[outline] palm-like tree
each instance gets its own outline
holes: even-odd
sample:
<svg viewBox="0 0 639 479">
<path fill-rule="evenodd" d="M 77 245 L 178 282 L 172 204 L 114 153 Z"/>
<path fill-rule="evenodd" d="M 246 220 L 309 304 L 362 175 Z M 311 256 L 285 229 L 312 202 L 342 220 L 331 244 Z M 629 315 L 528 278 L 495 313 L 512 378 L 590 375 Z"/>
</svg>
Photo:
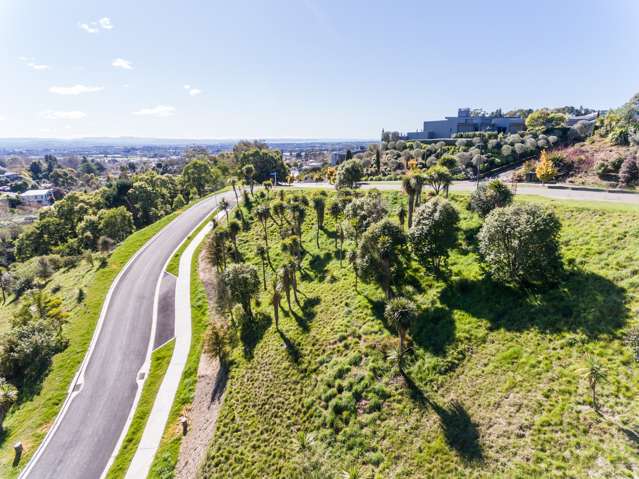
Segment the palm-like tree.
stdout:
<svg viewBox="0 0 639 479">
<path fill-rule="evenodd" d="M 390 300 L 387 304 L 385 309 L 384 316 L 387 322 L 395 327 L 398 333 L 399 339 L 399 348 L 398 361 L 401 370 L 401 363 L 404 350 L 405 339 L 407 330 L 416 319 L 418 315 L 418 310 L 415 304 L 405 297 L 397 297 Z"/>
<path fill-rule="evenodd" d="M 320 194 L 313 196 L 313 207 L 315 211 L 316 215 L 316 245 L 319 250 L 319 233 L 322 228 L 324 223 L 325 209 L 326 203 L 324 197 Z"/>
<path fill-rule="evenodd" d="M 232 187 L 236 200 L 236 204 L 240 205 L 239 204 L 239 198 L 237 190 L 238 182 L 238 178 L 234 176 L 231 176 L 227 181 L 227 185 L 233 186 Z"/>
<path fill-rule="evenodd" d="M 291 279 L 288 271 L 286 267 L 283 267 L 278 270 L 277 276 L 279 279 L 279 284 L 280 290 L 284 291 L 287 300 L 288 310 L 290 311 L 292 310 L 291 306 L 290 293 L 292 284 L 291 283 Z"/>
<path fill-rule="evenodd" d="M 242 227 L 239 221 L 235 220 L 231 220 L 228 224 L 228 234 L 233 243 L 235 260 L 239 261 L 240 256 L 239 251 L 237 244 L 237 237 L 241 231 Z"/>
<path fill-rule="evenodd" d="M 414 186 L 412 180 L 410 176 L 404 176 L 402 179 L 402 189 L 407 196 L 408 200 L 408 227 L 410 228 L 412 225 L 413 210 L 415 201 L 415 191 Z"/>
<path fill-rule="evenodd" d="M 295 260 L 291 260 L 283 266 L 287 272 L 293 292 L 295 301 L 297 305 L 301 308 L 301 306 L 298 295 L 298 288 L 297 273 L 298 265 Z"/>
<path fill-rule="evenodd" d="M 283 287 L 280 281 L 274 279 L 272 286 L 271 299 L 271 303 L 273 307 L 274 319 L 277 331 L 279 331 L 279 309 L 282 297 L 281 290 L 282 292 Z"/>
<path fill-rule="evenodd" d="M 254 184 L 255 180 L 255 174 L 256 172 L 254 166 L 250 164 L 246 165 L 242 168 L 242 173 L 244 177 L 245 181 L 249 186 L 251 195 L 253 195 Z"/>
<path fill-rule="evenodd" d="M 335 249 L 337 249 L 339 221 L 338 221 L 342 212 L 342 208 L 339 201 L 333 200 L 329 205 L 329 213 L 335 224 Z"/>
<path fill-rule="evenodd" d="M 421 203 L 421 196 L 422 190 L 424 183 L 424 177 L 418 173 L 412 175 L 411 179 L 411 183 L 415 192 L 414 197 L 414 205 L 416 209 Z"/>
<path fill-rule="evenodd" d="M 268 235 L 268 221 L 271 216 L 269 207 L 266 203 L 258 207 L 256 211 L 256 215 L 258 220 L 262 226 L 264 234 L 264 243 L 267 249 L 269 248 Z"/>
<path fill-rule="evenodd" d="M 397 211 L 398 220 L 402 229 L 404 229 L 406 218 L 406 210 L 402 204 Z"/>
<path fill-rule="evenodd" d="M 273 202 L 271 209 L 272 213 L 273 213 L 272 217 L 274 222 L 281 228 L 285 221 L 288 221 L 286 217 L 286 206 L 284 202 L 280 200 Z"/>
<path fill-rule="evenodd" d="M 607 376 L 605 370 L 602 365 L 596 357 L 590 354 L 587 358 L 587 366 L 585 370 L 585 374 L 587 378 L 591 392 L 593 406 L 596 411 L 599 411 L 599 406 L 596 388 L 599 383 L 606 380 Z"/>
<path fill-rule="evenodd" d="M 262 266 L 263 279 L 264 289 L 266 290 L 267 286 L 266 279 L 266 266 L 268 250 L 264 245 L 257 245 L 256 250 L 256 255 L 260 258 Z"/>
<path fill-rule="evenodd" d="M 223 197 L 222 197 L 219 203 L 219 207 L 224 211 L 227 223 L 228 225 L 229 220 L 228 211 L 230 206 L 227 200 Z"/>
<path fill-rule="evenodd" d="M 302 228 L 306 215 L 306 210 L 302 204 L 297 202 L 289 204 L 288 208 L 291 213 L 295 227 L 296 232 L 299 238 L 301 244 L 302 238 Z"/>
</svg>

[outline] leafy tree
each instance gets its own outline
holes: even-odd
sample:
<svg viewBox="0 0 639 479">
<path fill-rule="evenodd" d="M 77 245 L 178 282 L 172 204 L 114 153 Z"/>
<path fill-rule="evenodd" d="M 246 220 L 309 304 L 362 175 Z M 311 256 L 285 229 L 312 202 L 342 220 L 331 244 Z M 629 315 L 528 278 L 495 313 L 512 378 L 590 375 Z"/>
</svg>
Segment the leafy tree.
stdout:
<svg viewBox="0 0 639 479">
<path fill-rule="evenodd" d="M 392 286 L 401 284 L 404 274 L 404 264 L 406 253 L 406 236 L 399 225 L 387 219 L 371 225 L 363 235 L 358 249 L 357 260 L 361 279 L 367 282 L 374 281 L 382 287 L 387 299 L 391 299 L 393 294 Z"/>
<path fill-rule="evenodd" d="M 326 205 L 326 201 L 324 196 L 320 194 L 313 195 L 312 201 L 316 216 L 316 244 L 319 249 L 319 232 L 323 227 L 324 223 L 325 209 Z"/>
<path fill-rule="evenodd" d="M 11 273 L 7 271 L 0 272 L 0 289 L 2 293 L 3 304 L 7 303 L 6 302 L 6 295 L 13 289 L 15 282 L 15 278 Z M 1 420 L 0 423 L 1 425 Z"/>
<path fill-rule="evenodd" d="M 7 413 L 11 407 L 17 400 L 18 396 L 18 392 L 16 388 L 8 382 L 4 377 L 0 377 L 0 435 L 3 431 L 3 422 L 5 417 Z"/>
<path fill-rule="evenodd" d="M 620 168 L 619 173 L 619 179 L 621 184 L 625 186 L 629 186 L 635 184 L 639 179 L 639 167 L 634 157 L 628 156 L 623 162 Z"/>
<path fill-rule="evenodd" d="M 410 243 L 417 259 L 422 265 L 435 271 L 439 271 L 442 263 L 448 256 L 450 250 L 456 245 L 459 226 L 459 216 L 455 208 L 446 200 L 438 197 L 434 197 L 417 209 L 414 223 L 409 232 Z"/>
<path fill-rule="evenodd" d="M 416 321 L 418 314 L 418 310 L 416 304 L 404 297 L 397 297 L 389 300 L 385 308 L 384 315 L 387 322 L 397 329 L 399 340 L 399 346 L 398 363 L 401 370 L 402 365 L 402 360 L 407 329 Z"/>
<path fill-rule="evenodd" d="M 186 205 L 186 202 L 183 195 L 180 192 L 175 198 L 172 205 L 172 210 L 176 211 L 182 208 Z"/>
<path fill-rule="evenodd" d="M 109 237 L 118 243 L 125 239 L 134 231 L 133 216 L 125 207 L 122 206 L 117 208 L 107 209 L 99 211 L 97 217 L 99 224 L 99 229 L 102 235 Z"/>
<path fill-rule="evenodd" d="M 276 173 L 278 179 L 285 179 L 289 174 L 288 167 L 283 163 L 282 155 L 280 151 L 270 149 L 266 147 L 249 148 L 241 152 L 238 158 L 239 165 L 243 167 L 250 164 L 254 169 L 253 180 L 261 183 L 271 178 L 271 173 Z"/>
<path fill-rule="evenodd" d="M 69 168 L 57 168 L 50 173 L 49 178 L 52 184 L 56 187 L 60 188 L 64 190 L 68 190 L 72 188 L 76 185 L 78 181 L 76 176 L 75 171 Z"/>
<path fill-rule="evenodd" d="M 50 366 L 52 356 L 64 349 L 68 343 L 62 334 L 62 325 L 66 322 L 67 314 L 63 311 L 60 299 L 43 292 L 32 292 L 13 318 L 9 332 L 5 334 L 0 345 L 0 375 L 15 384 L 23 384 L 33 381 L 45 370 Z"/>
<path fill-rule="evenodd" d="M 38 257 L 36 264 L 36 276 L 43 280 L 50 278 L 54 272 L 53 268 L 51 263 L 47 257 Z"/>
<path fill-rule="evenodd" d="M 567 116 L 563 113 L 556 112 L 546 109 L 541 109 L 533 112 L 528 115 L 525 120 L 526 129 L 531 132 L 543 133 L 556 128 L 564 126 Z"/>
<path fill-rule="evenodd" d="M 562 268 L 559 244 L 560 221 L 552 211 L 536 204 L 510 205 L 509 207 L 494 209 L 487 217 L 478 235 L 480 252 L 490 273 L 496 280 L 517 285 L 545 282 L 555 280 Z"/>
<path fill-rule="evenodd" d="M 219 181 L 220 174 L 218 170 L 212 168 L 208 161 L 201 159 L 195 159 L 186 164 L 181 174 L 181 178 L 185 189 L 189 190 L 193 188 L 197 191 L 197 195 L 200 197 L 209 191 L 209 189 Z"/>
<path fill-rule="evenodd" d="M 427 169 L 424 175 L 424 180 L 433 190 L 436 195 L 440 195 L 440 192 L 445 192 L 446 196 L 448 195 L 448 190 L 453 178 L 449 169 L 443 165 L 437 164 Z"/>
<path fill-rule="evenodd" d="M 31 162 L 29 169 L 32 179 L 37 181 L 38 180 L 42 178 L 43 173 L 43 169 L 42 164 L 39 160 L 36 160 Z"/>
<path fill-rule="evenodd" d="M 351 159 L 340 164 L 336 173 L 336 188 L 353 188 L 359 180 L 360 181 L 363 175 L 363 170 L 362 163 L 356 159 Z"/>
<path fill-rule="evenodd" d="M 367 196 L 365 197 L 356 198 L 347 205 L 344 211 L 344 216 L 347 220 L 350 231 L 357 247 L 359 243 L 359 238 L 364 231 L 371 225 L 383 219 L 386 215 L 387 211 L 380 197 L 376 196 Z"/>
<path fill-rule="evenodd" d="M 496 179 L 486 183 L 481 184 L 471 195 L 469 206 L 471 210 L 484 217 L 490 213 L 495 208 L 507 206 L 512 203 L 513 195 L 508 186 L 499 180 Z"/>
<path fill-rule="evenodd" d="M 253 318 L 253 314 L 251 306 L 251 300 L 258 294 L 260 287 L 260 280 L 257 270 L 254 266 L 247 264 L 232 264 L 223 272 L 223 282 L 225 287 L 228 288 L 229 295 L 233 302 L 241 305 L 244 312 L 249 318 Z"/>
<path fill-rule="evenodd" d="M 97 242 L 98 249 L 100 252 L 104 254 L 108 254 L 114 248 L 115 242 L 110 237 L 106 236 L 102 235 L 104 236 L 100 236 Z"/>
<path fill-rule="evenodd" d="M 549 157 L 545 149 L 541 154 L 540 159 L 536 167 L 535 173 L 539 180 L 543 183 L 551 181 L 555 178 L 557 174 L 557 170 L 554 165 L 552 161 Z"/>
</svg>

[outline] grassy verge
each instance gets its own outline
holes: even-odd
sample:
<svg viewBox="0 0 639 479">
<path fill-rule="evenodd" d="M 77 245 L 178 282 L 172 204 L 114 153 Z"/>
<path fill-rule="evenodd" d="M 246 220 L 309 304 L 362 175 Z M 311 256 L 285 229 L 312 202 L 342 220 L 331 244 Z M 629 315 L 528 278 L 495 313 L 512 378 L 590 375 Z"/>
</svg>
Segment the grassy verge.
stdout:
<svg viewBox="0 0 639 479">
<path fill-rule="evenodd" d="M 153 352 L 151 359 L 151 363 L 149 375 L 144 384 L 144 387 L 133 418 L 119 452 L 107 475 L 107 479 L 116 479 L 125 477 L 128 468 L 140 441 L 150 413 L 152 409 L 158 391 L 170 362 L 176 341 L 171 340 Z"/>
<path fill-rule="evenodd" d="M 197 373 L 199 361 L 203 346 L 203 339 L 208 323 L 208 302 L 205 290 L 198 273 L 198 259 L 204 242 L 196 248 L 191 266 L 191 303 L 192 325 L 192 340 L 189 354 L 178 390 L 169 416 L 164 434 L 150 471 L 149 477 L 156 479 L 173 477 L 175 466 L 177 462 L 182 435 L 178 419 L 192 402 L 197 382 Z"/>
<path fill-rule="evenodd" d="M 44 438 L 66 398 L 69 386 L 85 355 L 90 342 L 107 293 L 114 279 L 130 258 L 149 240 L 165 226 L 191 205 L 164 217 L 153 224 L 134 233 L 116 248 L 109 258 L 107 266 L 102 268 L 82 264 L 75 268 L 55 273 L 49 282 L 48 289 L 63 297 L 65 306 L 70 313 L 69 319 L 64 332 L 69 341 L 67 349 L 53 358 L 52 365 L 46 377 L 35 394 L 20 399 L 18 404 L 12 408 L 4 423 L 5 431 L 0 437 L 0 477 L 12 478 L 17 476 Z M 13 443 L 22 441 L 25 451 L 18 466 L 12 467 L 13 453 Z M 86 294 L 84 301 L 78 306 L 76 301 L 78 284 L 82 286 Z M 10 308 L 17 308 L 18 303 L 14 302 Z M 3 315 L 7 314 L 8 309 L 3 308 Z"/>
<path fill-rule="evenodd" d="M 384 297 L 377 286 L 359 283 L 356 291 L 353 270 L 345 260 L 341 267 L 333 245 L 334 224 L 328 214 L 318 248 L 315 244 L 314 212 L 309 208 L 302 240 L 307 253 L 302 264 L 301 307 L 293 304 L 293 313 L 288 313 L 284 299 L 279 333 L 271 322 L 272 311 L 266 294 L 260 295 L 254 336 L 234 349 L 225 398 L 202 473 L 204 477 L 281 478 L 315 476 L 337 477 L 352 466 L 360 474 L 352 477 L 633 477 L 639 468 L 635 442 L 615 424 L 597 415 L 590 405 L 584 358 L 591 353 L 601 361 L 608 377 L 598 388 L 605 416 L 626 427 L 639 430 L 639 369 L 623 339 L 629 327 L 636 326 L 639 303 L 639 209 L 616 205 L 519 198 L 524 201 L 541 201 L 552 207 L 562 220 L 561 245 L 567 272 L 558 288 L 534 292 L 517 291 L 485 280 L 474 241 L 481 221 L 465 209 L 465 195 L 451 196 L 461 216 L 460 245 L 449 258 L 450 277 L 438 280 L 413 263 L 403 292 L 427 309 L 410 331 L 409 381 L 398 374 L 392 355 L 397 343 L 396 333 L 383 319 Z M 258 222 L 238 240 L 244 259 L 262 269 L 253 252 L 263 238 Z M 276 268 L 282 263 L 277 227 L 270 225 L 271 258 Z M 398 193 L 383 193 L 391 212 L 405 199 Z"/>
</svg>

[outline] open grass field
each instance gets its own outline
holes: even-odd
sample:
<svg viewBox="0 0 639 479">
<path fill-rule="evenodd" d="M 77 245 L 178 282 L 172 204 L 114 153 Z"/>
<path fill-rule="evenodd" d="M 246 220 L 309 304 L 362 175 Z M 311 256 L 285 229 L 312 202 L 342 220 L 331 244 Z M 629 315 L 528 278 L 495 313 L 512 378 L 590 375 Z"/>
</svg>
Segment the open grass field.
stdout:
<svg viewBox="0 0 639 479">
<path fill-rule="evenodd" d="M 334 226 L 328 213 L 318 249 L 315 243 L 314 211 L 308 208 L 303 239 L 304 255 L 300 303 L 289 313 L 284 299 L 279 333 L 272 322 L 272 310 L 266 293 L 260 297 L 254 334 L 234 347 L 225 399 L 202 473 L 203 477 L 228 478 L 354 477 L 363 478 L 493 477 L 636 477 L 639 473 L 639 429 L 639 367 L 624 340 L 627 330 L 639 322 L 639 208 L 543 200 L 562 220 L 561 244 L 566 270 L 557 287 L 542 291 L 519 291 L 486 280 L 474 242 L 482 220 L 465 209 L 466 196 L 452 197 L 461 215 L 460 245 L 450 257 L 448 278 L 436 280 L 414 262 L 404 293 L 427 310 L 411 329 L 406 377 L 400 375 L 393 358 L 397 345 L 396 333 L 383 319 L 384 295 L 377 286 L 359 283 L 356 290 L 354 272 L 346 260 L 340 267 L 333 242 Z M 606 378 L 599 388 L 603 417 L 594 412 L 584 371 L 588 354 L 596 356 L 605 368 Z M 237 240 L 244 259 L 262 270 L 253 250 L 263 237 L 258 221 Z M 277 227 L 270 222 L 271 258 L 276 269 L 282 260 Z M 403 198 L 399 193 L 383 194 L 392 212 Z M 541 201 L 535 198 L 521 198 L 517 201 Z"/>
<path fill-rule="evenodd" d="M 179 214 L 173 213 L 153 224 L 134 233 L 115 249 L 109 258 L 107 266 L 99 269 L 97 262 L 92 266 L 82 261 L 77 267 L 56 272 L 49 280 L 45 289 L 54 292 L 63 299 L 65 308 L 69 313 L 68 323 L 64 327 L 65 336 L 69 339 L 69 345 L 65 350 L 54 357 L 51 367 L 42 383 L 33 385 L 32 390 L 21 392 L 18 402 L 10 411 L 4 422 L 5 431 L 0 437 L 0 477 L 5 478 L 15 477 L 33 454 L 49 429 L 66 397 L 69 386 L 83 359 L 93 334 L 104 300 L 113 280 L 129 259 L 153 236 Z M 18 303 L 14 301 L 7 306 L 2 307 L 0 315 L 0 329 L 5 328 Z M 13 465 L 13 444 L 19 441 L 23 443 L 25 452 L 18 466 Z M 77 304 L 77 293 L 81 286 L 87 295 L 82 303 Z"/>
</svg>

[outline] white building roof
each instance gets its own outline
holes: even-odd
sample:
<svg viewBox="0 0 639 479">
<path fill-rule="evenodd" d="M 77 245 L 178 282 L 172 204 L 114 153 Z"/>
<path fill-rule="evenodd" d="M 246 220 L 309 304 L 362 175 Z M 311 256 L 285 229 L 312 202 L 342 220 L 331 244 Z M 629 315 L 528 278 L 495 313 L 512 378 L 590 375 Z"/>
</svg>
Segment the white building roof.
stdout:
<svg viewBox="0 0 639 479">
<path fill-rule="evenodd" d="M 43 196 L 51 193 L 52 191 L 49 189 L 40 189 L 38 190 L 28 190 L 21 194 L 22 197 L 41 196 Z"/>
</svg>

